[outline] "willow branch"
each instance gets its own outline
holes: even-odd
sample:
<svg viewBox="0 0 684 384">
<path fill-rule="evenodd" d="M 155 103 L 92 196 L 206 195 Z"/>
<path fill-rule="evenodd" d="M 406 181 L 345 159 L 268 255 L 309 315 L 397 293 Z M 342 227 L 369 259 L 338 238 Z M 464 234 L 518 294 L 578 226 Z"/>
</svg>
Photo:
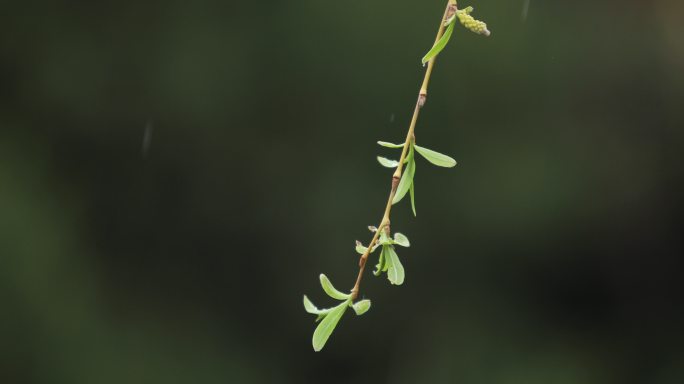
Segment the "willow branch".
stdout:
<svg viewBox="0 0 684 384">
<path fill-rule="evenodd" d="M 364 272 L 368 257 L 378 240 L 381 231 L 385 231 L 388 236 L 390 235 L 390 216 L 393 200 L 402 175 L 403 167 L 411 143 L 415 141 L 415 129 L 420 111 L 425 104 L 427 97 L 427 92 L 430 79 L 436 58 L 436 55 L 428 61 L 426 70 L 408 130 L 399 163 L 392 177 L 390 194 L 388 198 L 383 216 L 366 250 L 361 256 L 359 260 L 359 270 L 355 284 L 351 292 L 351 297 L 354 301 L 358 296 L 361 282 Z M 435 39 L 436 44 L 444 33 L 446 21 L 454 15 L 457 9 L 456 0 L 448 0 L 448 2 Z"/>
</svg>

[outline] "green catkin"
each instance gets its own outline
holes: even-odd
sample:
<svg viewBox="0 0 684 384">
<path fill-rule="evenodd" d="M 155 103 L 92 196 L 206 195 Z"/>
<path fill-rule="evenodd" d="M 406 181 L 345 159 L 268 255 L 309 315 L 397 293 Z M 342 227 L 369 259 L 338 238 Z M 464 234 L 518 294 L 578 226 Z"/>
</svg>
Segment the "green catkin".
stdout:
<svg viewBox="0 0 684 384">
<path fill-rule="evenodd" d="M 487 24 L 479 20 L 474 19 L 470 14 L 474 8 L 468 7 L 463 10 L 457 11 L 456 15 L 463 26 L 469 30 L 475 33 L 482 35 L 488 36 L 492 33 L 487 29 Z"/>
</svg>

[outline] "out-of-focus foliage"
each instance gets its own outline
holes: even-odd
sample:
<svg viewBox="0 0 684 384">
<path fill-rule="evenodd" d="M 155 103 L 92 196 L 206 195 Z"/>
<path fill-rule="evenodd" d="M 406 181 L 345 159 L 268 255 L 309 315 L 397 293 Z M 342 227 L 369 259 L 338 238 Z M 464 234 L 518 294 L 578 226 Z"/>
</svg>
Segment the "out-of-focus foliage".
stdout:
<svg viewBox="0 0 684 384">
<path fill-rule="evenodd" d="M 373 165 L 377 140 L 402 141 L 423 69 L 417 60 L 434 38 L 434 20 L 443 13 L 443 1 L 269 2 L 170 1 L 70 3 L 26 0 L 0 4 L 0 326 L 0 383 L 297 383 L 318 381 L 368 383 L 681 383 L 684 379 L 681 234 L 684 73 L 684 11 L 681 1 L 528 1 L 491 1 L 471 3 L 495 31 L 487 40 L 457 27 L 441 57 L 417 131 L 417 141 L 456 158 L 460 164 L 446 175 L 436 167 L 422 167 L 416 202 L 422 213 L 418 224 L 407 209 L 396 209 L 392 224 L 411 236 L 411 247 L 401 261 L 409 272 L 401 288 L 389 287 L 383 279 L 363 279 L 374 307 L 355 322 L 341 323 L 324 355 L 311 352 L 311 319 L 301 309 L 301 295 L 308 291 L 316 304 L 325 299 L 312 276 L 325 269 L 334 282 L 353 281 L 358 258 L 349 241 L 367 235 L 364 224 L 376 224 L 392 171 Z"/>
</svg>

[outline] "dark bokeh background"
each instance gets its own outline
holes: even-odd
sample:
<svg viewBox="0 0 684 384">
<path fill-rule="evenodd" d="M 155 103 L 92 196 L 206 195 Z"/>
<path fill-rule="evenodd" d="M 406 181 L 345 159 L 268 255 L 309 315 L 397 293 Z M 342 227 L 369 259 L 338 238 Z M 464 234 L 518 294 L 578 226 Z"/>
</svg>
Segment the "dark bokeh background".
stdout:
<svg viewBox="0 0 684 384">
<path fill-rule="evenodd" d="M 525 1 L 472 1 L 477 16 L 487 21 L 494 34 L 488 40 L 459 28 L 437 64 L 428 101 L 416 130 L 419 143 L 454 156 L 460 164 L 450 171 L 418 163 L 416 220 L 405 201 L 393 211 L 393 228 L 410 236 L 412 247 L 400 252 L 408 276 L 401 288 L 367 274 L 362 293 L 373 300 L 373 309 L 359 319 L 348 313 L 321 354 L 312 352 L 313 317 L 303 311 L 301 299 L 305 292 L 320 306 L 331 304 L 319 288 L 317 275 L 324 271 L 338 287 L 351 287 L 357 271 L 354 239 L 368 240 L 367 226 L 380 220 L 391 176 L 373 157 L 392 152 L 377 146 L 375 140 L 400 141 L 404 136 L 423 72 L 418 60 L 431 44 L 445 1 L 222 1 L 74 2 L 25 0 L 0 3 L 0 382 L 5 383 L 562 383 L 684 383 L 682 254 L 684 114 L 684 7 L 680 1 L 531 1 L 524 19 Z"/>
</svg>

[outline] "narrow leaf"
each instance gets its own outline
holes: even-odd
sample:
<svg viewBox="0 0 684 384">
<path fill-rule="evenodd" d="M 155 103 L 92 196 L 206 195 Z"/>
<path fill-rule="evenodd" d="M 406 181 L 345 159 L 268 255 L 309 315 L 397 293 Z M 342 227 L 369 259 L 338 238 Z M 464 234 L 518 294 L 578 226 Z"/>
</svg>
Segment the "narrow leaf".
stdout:
<svg viewBox="0 0 684 384">
<path fill-rule="evenodd" d="M 426 159 L 433 164 L 442 167 L 453 167 L 457 164 L 455 160 L 448 156 L 432 150 L 416 145 L 414 145 L 415 149 L 420 154 Z"/>
<path fill-rule="evenodd" d="M 356 252 L 362 255 L 366 252 L 368 248 L 363 246 L 359 241 L 356 242 L 356 246 L 355 248 Z"/>
<path fill-rule="evenodd" d="M 394 160 L 389 159 L 379 156 L 377 156 L 377 159 L 380 164 L 385 167 L 390 168 L 395 168 L 398 166 L 399 162 Z"/>
<path fill-rule="evenodd" d="M 380 145 L 384 147 L 393 148 L 403 148 L 404 146 L 404 144 L 395 144 L 387 142 L 381 141 L 376 142 Z"/>
<path fill-rule="evenodd" d="M 304 307 L 306 311 L 307 312 L 311 314 L 322 315 L 326 314 L 332 310 L 330 309 L 320 309 L 315 306 L 308 298 L 305 294 L 303 300 Z"/>
<path fill-rule="evenodd" d="M 400 233 L 395 233 L 394 238 L 394 243 L 400 245 L 404 247 L 409 247 L 410 245 L 410 243 L 407 237 L 404 235 Z"/>
<path fill-rule="evenodd" d="M 386 250 L 392 246 L 387 245 L 385 246 L 383 246 L 383 250 L 385 250 L 385 256 L 383 268 L 382 267 L 382 272 L 387 272 L 389 268 L 391 260 L 389 256 L 389 251 Z"/>
<path fill-rule="evenodd" d="M 411 184 L 413 183 L 413 179 L 415 171 L 415 163 L 414 159 L 413 150 L 409 155 L 409 160 L 406 168 L 403 174 L 392 202 L 392 204 L 396 204 L 398 202 L 403 198 L 410 188 Z"/>
<path fill-rule="evenodd" d="M 416 212 L 415 203 L 415 193 L 414 189 L 415 183 L 412 183 L 410 188 L 409 191 L 412 209 L 415 218 L 415 216 L 417 216 Z"/>
<path fill-rule="evenodd" d="M 378 263 L 376 266 L 376 270 L 373 272 L 375 276 L 379 276 L 382 273 L 385 266 L 385 248 L 383 245 L 383 249 L 381 251 L 379 258 Z"/>
<path fill-rule="evenodd" d="M 345 300 L 347 299 L 352 295 L 348 294 L 344 294 L 335 288 L 325 274 L 320 274 L 320 282 L 323 289 L 330 297 L 340 300 Z"/>
<path fill-rule="evenodd" d="M 349 305 L 349 301 L 345 301 L 339 305 L 331 309 L 331 310 L 319 324 L 313 333 L 312 342 L 313 347 L 316 352 L 320 351 L 322 349 Z"/>
<path fill-rule="evenodd" d="M 454 27 L 455 23 L 451 22 L 448 26 L 445 32 L 439 40 L 434 45 L 422 59 L 422 64 L 424 64 L 437 55 L 442 51 L 448 42 L 452 34 Z"/>
<path fill-rule="evenodd" d="M 353 308 L 357 316 L 358 315 L 362 315 L 370 309 L 371 305 L 371 301 L 367 299 L 364 299 L 353 304 L 352 308 Z"/>
<path fill-rule="evenodd" d="M 389 265 L 388 272 L 387 270 L 388 279 L 392 284 L 396 285 L 400 285 L 404 283 L 405 274 L 403 266 L 400 261 L 396 253 L 392 247 L 388 247 L 388 251 L 387 256 L 388 260 L 390 260 Z"/>
</svg>

